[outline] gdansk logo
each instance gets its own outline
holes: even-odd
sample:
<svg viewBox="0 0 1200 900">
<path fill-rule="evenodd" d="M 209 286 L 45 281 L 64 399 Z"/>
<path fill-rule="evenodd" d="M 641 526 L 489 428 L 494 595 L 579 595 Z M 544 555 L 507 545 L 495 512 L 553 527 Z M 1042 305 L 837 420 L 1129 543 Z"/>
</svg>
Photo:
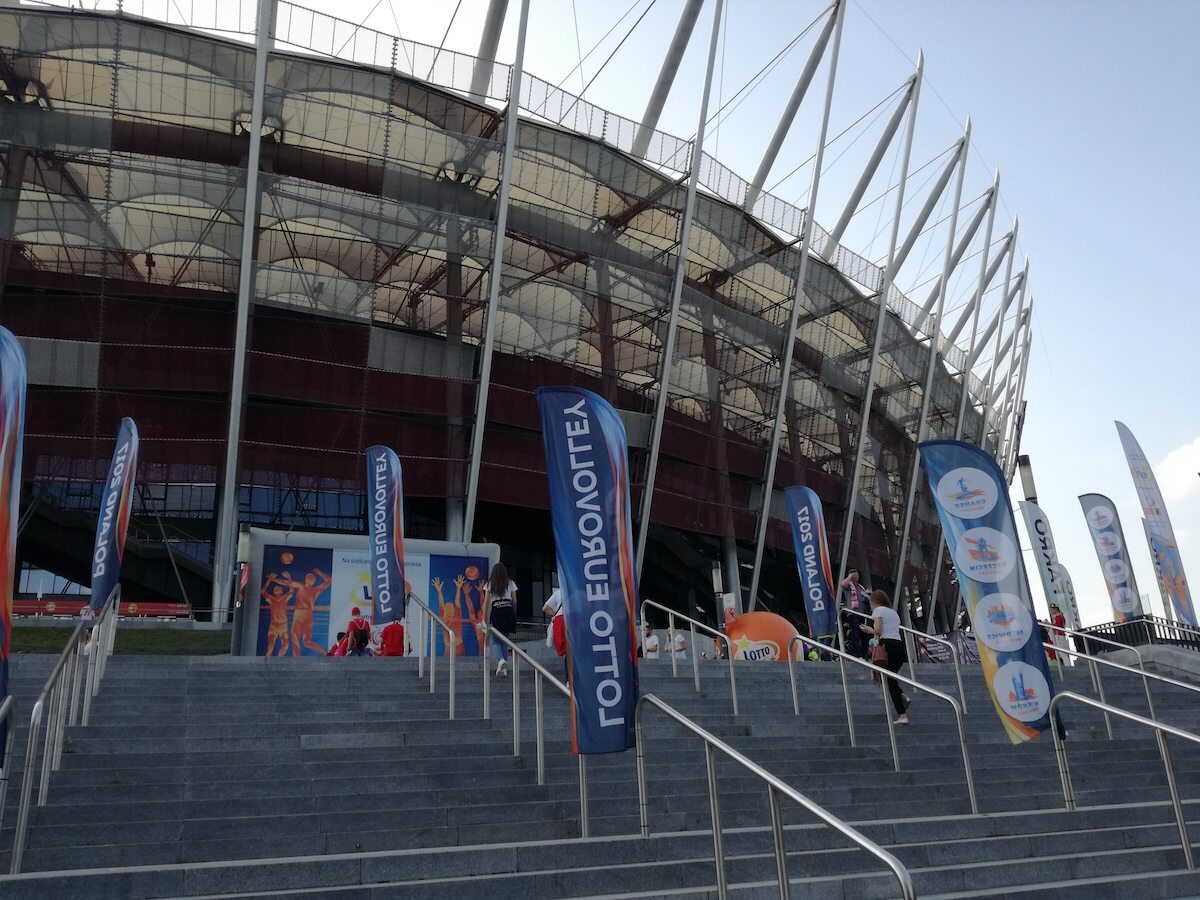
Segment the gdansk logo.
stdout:
<svg viewBox="0 0 1200 900">
<path fill-rule="evenodd" d="M 982 517 L 992 511 L 996 506 L 998 494 L 994 479 L 985 472 L 974 467 L 960 467 L 950 471 L 938 481 L 937 494 L 945 511 L 957 517 L 970 519 Z"/>
</svg>

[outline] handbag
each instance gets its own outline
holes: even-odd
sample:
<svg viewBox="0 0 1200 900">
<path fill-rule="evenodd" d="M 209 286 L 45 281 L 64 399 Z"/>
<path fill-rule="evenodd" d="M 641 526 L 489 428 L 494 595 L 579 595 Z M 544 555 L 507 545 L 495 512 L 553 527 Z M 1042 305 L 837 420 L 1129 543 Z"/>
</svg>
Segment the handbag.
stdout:
<svg viewBox="0 0 1200 900">
<path fill-rule="evenodd" d="M 870 655 L 871 662 L 877 664 L 886 666 L 888 659 L 887 647 L 881 642 L 871 648 Z"/>
</svg>

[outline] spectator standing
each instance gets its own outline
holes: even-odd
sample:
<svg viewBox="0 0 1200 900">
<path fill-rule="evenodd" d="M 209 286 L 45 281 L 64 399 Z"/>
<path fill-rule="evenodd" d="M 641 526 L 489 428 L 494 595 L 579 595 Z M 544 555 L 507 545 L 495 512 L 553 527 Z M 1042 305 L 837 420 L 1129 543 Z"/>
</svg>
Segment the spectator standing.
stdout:
<svg viewBox="0 0 1200 900">
<path fill-rule="evenodd" d="M 369 642 L 371 635 L 371 623 L 363 616 L 360 608 L 356 606 L 351 609 L 351 618 L 348 623 L 346 631 L 350 648 L 356 647 L 356 636 L 358 632 L 365 631 Z"/>
<path fill-rule="evenodd" d="M 850 568 L 840 586 L 842 592 L 842 607 L 856 612 L 866 614 L 869 608 L 869 593 L 860 583 L 859 569 Z M 845 652 L 860 658 L 866 658 L 867 654 L 866 642 L 863 637 L 862 622 L 859 616 L 851 615 L 842 615 L 842 628 L 845 641 Z"/>
<path fill-rule="evenodd" d="M 898 614 L 891 606 L 891 599 L 882 591 L 876 590 L 869 596 L 872 612 L 872 623 L 860 625 L 860 632 L 876 638 L 885 649 L 887 655 L 884 667 L 896 674 L 907 661 L 905 646 L 900 636 L 900 622 Z M 897 715 L 894 724 L 910 724 L 906 713 L 908 704 L 897 680 L 888 677 L 887 688 Z"/>
<path fill-rule="evenodd" d="M 643 654 L 645 659 L 658 659 L 660 656 L 660 643 L 659 638 L 654 632 L 653 626 L 648 621 L 645 625 L 643 644 Z"/>
<path fill-rule="evenodd" d="M 403 656 L 405 651 L 405 628 L 402 620 L 394 620 L 383 628 L 380 636 L 381 656 Z"/>
<path fill-rule="evenodd" d="M 688 647 L 687 642 L 680 630 L 674 628 L 673 635 L 671 638 L 673 655 L 677 656 L 680 659 L 686 660 Z"/>
<path fill-rule="evenodd" d="M 487 608 L 486 617 L 490 628 L 506 637 L 511 637 L 516 628 L 516 618 L 515 609 L 517 586 L 509 577 L 506 567 L 501 563 L 496 563 L 492 569 L 485 587 Z M 496 676 L 507 677 L 508 646 L 493 634 L 492 639 L 494 648 L 498 658 Z"/>
</svg>

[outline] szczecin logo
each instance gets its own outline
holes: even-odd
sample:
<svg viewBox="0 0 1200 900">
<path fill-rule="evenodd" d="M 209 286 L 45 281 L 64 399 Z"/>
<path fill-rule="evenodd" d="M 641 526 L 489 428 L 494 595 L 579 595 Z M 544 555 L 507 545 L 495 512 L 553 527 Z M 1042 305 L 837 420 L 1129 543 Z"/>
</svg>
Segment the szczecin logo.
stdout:
<svg viewBox="0 0 1200 900">
<path fill-rule="evenodd" d="M 1008 593 L 997 593 L 983 596 L 975 606 L 972 616 L 972 621 L 976 635 L 986 646 L 999 652 L 1013 652 L 1025 646 L 1032 631 L 1032 617 L 1026 605 L 1015 595 Z"/>
<path fill-rule="evenodd" d="M 1040 670 L 1022 661 L 1014 660 L 1000 667 L 994 676 L 992 683 L 996 698 L 1004 711 L 1019 721 L 1027 723 L 1036 721 L 1045 716 L 1049 707 L 1050 691 L 1048 683 Z"/>
<path fill-rule="evenodd" d="M 1012 540 L 1000 531 L 987 527 L 978 527 L 967 530 L 958 540 L 954 552 L 956 566 L 961 574 L 978 582 L 995 583 L 1000 581 L 1012 572 L 1017 556 L 1017 552 Z"/>
<path fill-rule="evenodd" d="M 1087 519 L 1093 531 L 1099 531 L 1107 528 L 1112 525 L 1115 519 L 1115 513 L 1111 508 L 1101 505 L 1092 508 L 1087 514 Z"/>
<path fill-rule="evenodd" d="M 969 519 L 978 518 L 987 514 L 995 508 L 998 498 L 998 492 L 993 478 L 983 471 L 972 467 L 961 467 L 952 470 L 940 479 L 936 490 L 945 510 L 956 517 Z"/>
</svg>

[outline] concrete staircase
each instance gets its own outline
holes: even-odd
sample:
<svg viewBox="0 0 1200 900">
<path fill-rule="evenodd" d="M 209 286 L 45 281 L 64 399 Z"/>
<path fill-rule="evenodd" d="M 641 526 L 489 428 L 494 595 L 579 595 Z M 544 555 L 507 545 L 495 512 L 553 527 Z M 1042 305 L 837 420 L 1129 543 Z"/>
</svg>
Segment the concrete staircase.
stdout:
<svg viewBox="0 0 1200 900">
<path fill-rule="evenodd" d="M 715 881 L 704 755 L 699 741 L 652 709 L 645 710 L 651 838 L 640 838 L 633 753 L 588 759 L 590 839 L 579 840 L 578 766 L 569 749 L 565 699 L 546 690 L 546 785 L 536 785 L 533 684 L 526 669 L 522 683 L 521 757 L 512 754 L 512 681 L 492 678 L 492 720 L 482 721 L 480 661 L 460 660 L 456 721 L 448 722 L 445 669 L 432 696 L 409 659 L 112 658 L 89 728 L 71 730 L 62 770 L 52 778 L 49 805 L 34 811 L 22 876 L 0 877 L 0 897 L 109 898 L 197 896 L 422 897 L 715 896 Z M 1018 747 L 1007 744 L 976 668 L 963 672 L 969 695 L 968 738 L 982 815 L 970 815 L 955 727 L 948 705 L 922 694 L 899 735 L 902 772 L 893 772 L 881 691 L 863 674 L 851 675 L 859 746 L 849 746 L 838 668 L 830 663 L 797 666 L 802 715 L 793 715 L 785 665 L 747 664 L 737 670 L 742 715 L 733 718 L 724 664 L 702 662 L 702 692 L 693 689 L 689 662 L 673 680 L 668 660 L 643 664 L 642 685 L 883 845 L 910 868 L 921 897 L 1028 896 L 1140 898 L 1200 896 L 1200 875 L 1186 872 L 1154 737 L 1117 719 L 1109 742 L 1099 714 L 1079 706 L 1064 709 L 1079 810 L 1066 812 L 1049 736 Z M 896 881 L 876 860 L 798 809 L 785 809 L 793 897 L 898 897 Z M 720 799 L 730 893 L 735 896 L 778 896 L 764 786 L 732 763 L 720 763 Z M 1173 759 L 1193 830 L 1200 815 L 1200 752 L 1177 745 Z M 1200 701 L 1187 691 L 1155 688 L 1161 718 L 1200 733 Z M 25 656 L 14 665 L 14 690 L 22 699 L 23 720 L 51 661 Z M 1141 683 L 1118 673 L 1104 676 L 1109 701 L 1145 713 Z M 16 801 L 15 780 L 0 833 L 0 865 L 7 871 Z M 953 695 L 950 669 L 923 665 L 919 677 Z M 1068 670 L 1064 687 L 1091 694 L 1085 670 Z"/>
</svg>

